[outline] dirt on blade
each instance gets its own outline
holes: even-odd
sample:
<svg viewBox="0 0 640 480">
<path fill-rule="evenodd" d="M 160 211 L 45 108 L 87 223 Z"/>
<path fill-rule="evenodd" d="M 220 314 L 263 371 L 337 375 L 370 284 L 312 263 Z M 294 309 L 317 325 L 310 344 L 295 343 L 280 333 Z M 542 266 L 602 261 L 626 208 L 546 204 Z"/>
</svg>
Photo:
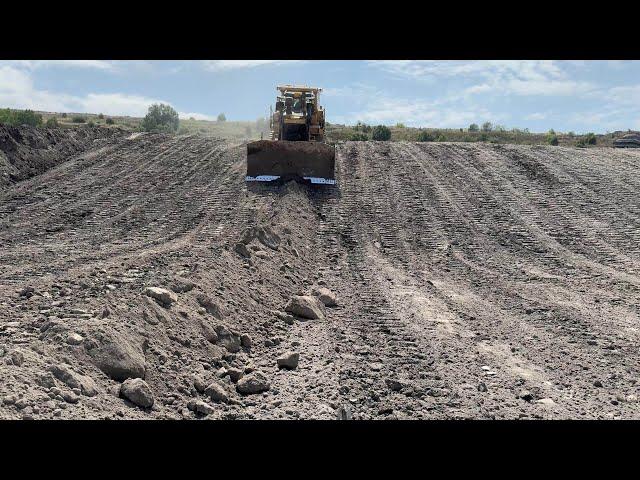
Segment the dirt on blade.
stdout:
<svg viewBox="0 0 640 480">
<path fill-rule="evenodd" d="M 245 185 L 246 144 L 193 136 L 145 135 L 92 140 L 36 175 L 0 189 L 0 418 L 324 418 L 328 419 L 565 418 L 637 418 L 640 275 L 640 152 L 629 150 L 443 143 L 347 142 L 336 147 L 336 188 L 299 185 Z"/>
</svg>

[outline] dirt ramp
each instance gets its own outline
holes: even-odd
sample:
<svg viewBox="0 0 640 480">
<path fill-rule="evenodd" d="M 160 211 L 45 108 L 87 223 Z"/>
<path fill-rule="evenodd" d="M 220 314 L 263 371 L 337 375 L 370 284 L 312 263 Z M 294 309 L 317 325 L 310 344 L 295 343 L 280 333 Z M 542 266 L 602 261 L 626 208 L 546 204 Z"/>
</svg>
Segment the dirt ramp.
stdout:
<svg viewBox="0 0 640 480">
<path fill-rule="evenodd" d="M 94 140 L 112 138 L 123 134 L 122 130 L 112 128 L 96 128 L 86 127 L 74 129 L 56 129 L 38 128 L 26 126 L 16 127 L 0 125 L 0 191 L 9 185 L 42 173 L 52 167 L 89 148 L 94 147 Z"/>
</svg>

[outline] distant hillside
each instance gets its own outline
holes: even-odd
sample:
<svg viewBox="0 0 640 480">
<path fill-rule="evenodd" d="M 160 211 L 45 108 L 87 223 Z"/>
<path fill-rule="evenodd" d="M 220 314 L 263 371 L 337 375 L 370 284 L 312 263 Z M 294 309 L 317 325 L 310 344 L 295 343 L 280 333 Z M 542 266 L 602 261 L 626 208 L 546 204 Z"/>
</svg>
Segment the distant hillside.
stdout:
<svg viewBox="0 0 640 480">
<path fill-rule="evenodd" d="M 468 128 L 423 128 L 407 127 L 400 124 L 388 127 L 391 133 L 390 141 L 462 142 L 484 142 L 502 144 L 522 144 L 527 145 L 556 144 L 562 146 L 613 146 L 613 142 L 630 131 L 619 131 L 603 134 L 576 134 L 572 132 L 530 132 L 526 129 L 507 129 L 492 126 L 488 129 L 473 131 Z M 245 141 L 268 138 L 269 130 L 268 119 L 264 118 L 253 121 L 213 121 L 181 118 L 178 134 L 194 134 L 215 137 L 228 140 Z M 42 115 L 44 123 L 51 118 L 55 118 L 61 128 L 76 128 L 80 126 L 97 126 L 111 128 L 120 128 L 133 131 L 139 130 L 142 117 L 112 116 L 100 114 L 74 113 L 36 112 Z M 355 125 L 346 125 L 327 123 L 326 131 L 327 141 L 331 143 L 353 140 L 371 140 L 373 125 L 359 123 Z"/>
</svg>

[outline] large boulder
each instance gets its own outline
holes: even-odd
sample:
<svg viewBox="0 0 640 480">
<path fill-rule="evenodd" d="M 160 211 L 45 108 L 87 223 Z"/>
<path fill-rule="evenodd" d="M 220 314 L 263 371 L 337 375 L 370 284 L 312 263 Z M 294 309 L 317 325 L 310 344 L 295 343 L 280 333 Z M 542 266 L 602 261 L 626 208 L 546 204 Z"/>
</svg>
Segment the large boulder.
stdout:
<svg viewBox="0 0 640 480">
<path fill-rule="evenodd" d="M 129 378 L 144 378 L 146 367 L 145 357 L 142 351 L 138 346 L 134 346 L 124 335 L 113 330 L 97 330 L 91 339 L 85 341 L 85 347 L 88 353 L 92 358 L 93 362 L 97 367 L 114 380 L 123 381 Z"/>
<path fill-rule="evenodd" d="M 304 295 L 306 296 L 293 296 L 285 307 L 285 311 L 303 318 L 312 319 L 324 319 L 324 306 L 317 297 Z"/>
<path fill-rule="evenodd" d="M 337 297 L 332 291 L 325 287 L 313 287 L 310 294 L 316 297 L 326 306 L 329 307 L 333 307 L 337 305 Z"/>
<path fill-rule="evenodd" d="M 149 408 L 153 406 L 154 402 L 153 394 L 148 384 L 143 380 L 139 378 L 129 379 L 124 381 L 120 387 L 120 395 L 138 406 L 145 408 Z"/>
<path fill-rule="evenodd" d="M 173 292 L 169 290 L 157 287 L 145 287 L 144 293 L 148 296 L 156 300 L 160 304 L 165 307 L 169 307 L 177 301 L 177 295 Z"/>
</svg>

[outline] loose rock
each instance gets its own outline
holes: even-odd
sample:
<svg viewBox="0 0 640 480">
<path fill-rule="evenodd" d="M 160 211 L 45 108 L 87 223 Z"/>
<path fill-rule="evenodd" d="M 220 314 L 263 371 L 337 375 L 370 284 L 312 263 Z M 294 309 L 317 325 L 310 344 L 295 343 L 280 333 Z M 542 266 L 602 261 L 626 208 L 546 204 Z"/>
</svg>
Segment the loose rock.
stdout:
<svg viewBox="0 0 640 480">
<path fill-rule="evenodd" d="M 177 295 L 173 292 L 169 290 L 157 287 L 148 287 L 143 291 L 146 295 L 154 299 L 161 305 L 166 308 L 170 307 L 171 305 L 177 301 Z"/>
<path fill-rule="evenodd" d="M 327 288 L 323 287 L 314 287 L 311 291 L 311 295 L 316 296 L 324 305 L 328 307 L 332 307 L 337 306 L 337 300 L 336 296 L 332 291 Z"/>
<path fill-rule="evenodd" d="M 303 318 L 312 319 L 324 319 L 324 305 L 320 302 L 318 298 L 311 296 L 293 296 L 285 308 L 285 311 Z"/>
<path fill-rule="evenodd" d="M 222 386 L 215 382 L 214 382 L 207 386 L 204 393 L 214 402 L 220 402 L 227 403 L 229 400 L 229 396 L 225 389 Z"/>
<path fill-rule="evenodd" d="M 255 394 L 270 390 L 270 384 L 265 375 L 260 372 L 253 372 L 247 375 L 246 375 L 239 380 L 236 386 L 238 392 L 244 395 Z"/>
<path fill-rule="evenodd" d="M 214 300 L 208 296 L 202 293 L 197 295 L 196 299 L 201 306 L 210 314 L 219 320 L 223 319 L 222 318 L 222 311 L 218 303 Z"/>
<path fill-rule="evenodd" d="M 129 378 L 144 378 L 146 367 L 144 355 L 139 347 L 133 345 L 121 334 L 114 330 L 96 331 L 91 342 L 85 341 L 85 347 L 92 358 L 95 365 L 106 374 L 114 380 L 123 381 Z"/>
<path fill-rule="evenodd" d="M 145 408 L 149 408 L 153 406 L 154 402 L 153 394 L 148 384 L 143 380 L 139 378 L 135 378 L 131 379 L 128 379 L 123 382 L 120 388 L 120 395 L 138 406 Z"/>
<path fill-rule="evenodd" d="M 277 360 L 277 364 L 278 368 L 283 369 L 293 369 L 297 368 L 299 361 L 299 352 L 287 352 L 280 356 Z"/>
</svg>

